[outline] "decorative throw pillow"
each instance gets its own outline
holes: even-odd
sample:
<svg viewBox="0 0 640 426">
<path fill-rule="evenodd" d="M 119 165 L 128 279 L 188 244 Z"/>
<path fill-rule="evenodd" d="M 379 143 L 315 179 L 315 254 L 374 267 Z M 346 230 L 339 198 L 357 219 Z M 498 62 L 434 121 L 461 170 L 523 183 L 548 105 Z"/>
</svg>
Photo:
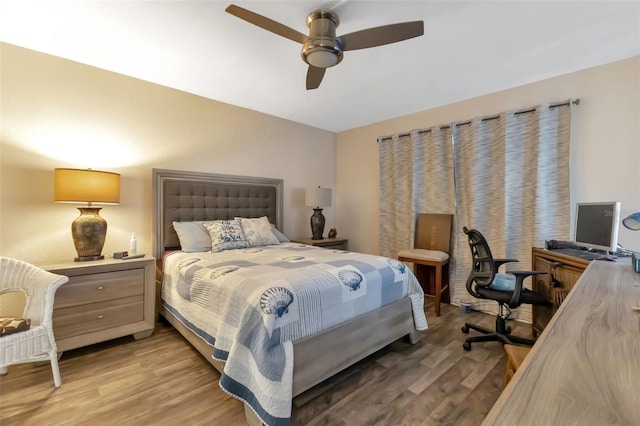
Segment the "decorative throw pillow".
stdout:
<svg viewBox="0 0 640 426">
<path fill-rule="evenodd" d="M 500 273 L 495 275 L 494 280 L 490 286 L 489 284 L 489 288 L 496 290 L 503 291 L 514 291 L 515 285 L 515 276 L 508 274 L 504 274 Z"/>
<path fill-rule="evenodd" d="M 211 252 L 217 252 L 229 249 L 245 248 L 249 246 L 244 234 L 239 220 L 234 219 L 232 220 L 221 220 L 210 222 L 203 224 L 210 234 L 211 240 Z"/>
<path fill-rule="evenodd" d="M 31 320 L 27 318 L 13 317 L 9 316 L 5 317 L 0 315 L 0 337 L 10 334 L 22 331 L 28 330 L 30 327 Z"/>
<path fill-rule="evenodd" d="M 280 243 L 286 242 L 290 242 L 290 240 L 281 232 L 276 228 L 274 224 L 271 224 L 271 230 L 272 232 L 276 237 Z"/>
<path fill-rule="evenodd" d="M 211 250 L 211 238 L 208 231 L 204 226 L 205 223 L 211 223 L 208 221 L 178 222 L 174 220 L 173 226 L 178 236 L 182 251 L 187 252 L 205 252 Z"/>
<path fill-rule="evenodd" d="M 240 220 L 243 231 L 250 246 L 261 246 L 281 243 L 271 230 L 271 225 L 266 216 L 258 218 L 235 218 Z"/>
</svg>

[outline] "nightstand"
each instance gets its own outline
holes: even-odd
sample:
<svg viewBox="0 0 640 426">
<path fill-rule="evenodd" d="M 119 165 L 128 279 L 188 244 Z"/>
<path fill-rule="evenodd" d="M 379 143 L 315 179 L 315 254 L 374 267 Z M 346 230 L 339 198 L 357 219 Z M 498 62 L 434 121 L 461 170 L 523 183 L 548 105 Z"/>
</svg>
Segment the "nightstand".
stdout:
<svg viewBox="0 0 640 426">
<path fill-rule="evenodd" d="M 114 259 L 80 262 L 68 262 L 41 266 L 42 268 L 57 274 L 69 276 L 69 282 L 61 286 L 56 292 L 53 315 L 53 327 L 59 354 L 64 351 L 132 334 L 135 340 L 151 336 L 155 325 L 155 258 L 148 256 L 142 258 L 126 260 Z"/>
<path fill-rule="evenodd" d="M 330 249 L 344 250 L 348 250 L 348 238 L 326 238 L 319 240 L 314 240 L 310 238 L 298 238 L 291 241 L 294 242 L 301 243 L 314 246 Z"/>
</svg>

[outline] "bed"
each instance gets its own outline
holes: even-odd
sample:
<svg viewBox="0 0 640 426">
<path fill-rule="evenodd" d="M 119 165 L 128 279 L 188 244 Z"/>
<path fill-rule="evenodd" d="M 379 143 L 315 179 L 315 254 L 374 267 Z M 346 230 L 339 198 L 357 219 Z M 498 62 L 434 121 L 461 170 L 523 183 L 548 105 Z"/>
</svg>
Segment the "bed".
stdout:
<svg viewBox="0 0 640 426">
<path fill-rule="evenodd" d="M 245 403 L 245 414 L 249 424 L 285 425 L 289 423 L 291 399 L 392 342 L 407 335 L 412 344 L 418 341 L 427 325 L 423 310 L 422 290 L 411 272 L 397 261 L 376 256 L 325 249 L 288 242 L 280 232 L 276 244 L 267 243 L 211 252 L 183 250 L 173 222 L 189 224 L 243 218 L 249 223 L 268 221 L 275 230 L 282 230 L 283 216 L 282 180 L 184 171 L 153 169 L 153 206 L 154 254 L 159 261 L 159 314 L 171 324 L 221 373 L 220 387 Z M 319 281 L 322 286 L 329 287 L 343 279 L 341 289 L 333 290 L 355 316 L 350 318 L 334 309 L 322 329 L 296 325 L 311 323 L 310 316 L 320 316 L 306 308 L 327 303 L 310 303 L 299 306 L 289 300 L 304 301 L 306 296 L 292 283 L 299 271 L 304 271 L 306 281 Z M 223 293 L 230 287 L 246 289 L 249 283 L 261 288 L 245 293 L 252 294 L 256 307 L 236 296 L 212 295 L 217 285 Z M 227 322 L 208 331 L 204 308 L 213 305 L 211 317 L 225 317 Z M 250 330 L 269 330 L 262 333 L 241 331 L 234 318 L 241 316 L 253 321 Z M 276 361 L 277 367 L 260 365 L 264 359 L 276 359 L 275 353 L 284 355 L 283 361 Z M 378 292 L 379 307 L 358 294 Z M 230 309 L 236 303 L 244 314 L 219 313 Z M 280 370 L 287 379 L 281 382 L 268 375 Z M 197 306 L 193 314 L 181 312 L 189 305 Z M 254 310 L 261 310 L 264 315 L 255 317 Z M 241 345 L 236 341 L 248 341 L 248 334 L 252 342 Z M 267 383 L 267 389 L 257 389 Z M 289 303 L 282 306 L 281 299 Z M 294 317 L 295 321 L 282 319 Z M 391 298 L 391 291 L 398 296 Z"/>
</svg>

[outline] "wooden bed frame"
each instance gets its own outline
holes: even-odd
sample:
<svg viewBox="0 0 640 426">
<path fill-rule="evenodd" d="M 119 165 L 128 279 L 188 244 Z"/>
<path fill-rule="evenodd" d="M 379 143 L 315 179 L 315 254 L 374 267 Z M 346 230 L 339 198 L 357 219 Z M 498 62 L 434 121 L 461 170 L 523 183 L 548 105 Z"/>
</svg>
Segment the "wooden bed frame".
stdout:
<svg viewBox="0 0 640 426">
<path fill-rule="evenodd" d="M 161 260 L 164 251 L 179 248 L 179 242 L 171 225 L 174 220 L 206 220 L 227 219 L 235 216 L 256 217 L 267 215 L 278 229 L 282 230 L 282 180 L 181 171 L 153 169 L 153 197 L 154 255 Z M 401 300 L 306 338 L 294 342 L 293 396 L 296 396 L 398 339 L 408 335 L 412 344 L 420 341 L 421 335 L 415 328 L 410 300 L 408 297 Z M 225 366 L 212 358 L 212 347 L 192 332 L 158 303 L 158 312 L 192 344 L 219 372 Z M 265 198 L 265 191 L 276 196 L 268 196 L 270 205 L 249 202 L 242 197 L 231 200 L 228 193 L 242 193 Z M 245 412 L 248 425 L 262 425 L 260 420 L 245 403 Z M 162 265 L 159 259 L 159 287 L 162 279 L 161 269 Z M 189 195 L 191 185 L 196 187 L 195 194 Z M 176 187 L 180 188 L 180 194 L 176 194 Z M 217 202 L 216 194 L 222 194 Z M 240 215 L 237 209 L 244 209 Z"/>
</svg>

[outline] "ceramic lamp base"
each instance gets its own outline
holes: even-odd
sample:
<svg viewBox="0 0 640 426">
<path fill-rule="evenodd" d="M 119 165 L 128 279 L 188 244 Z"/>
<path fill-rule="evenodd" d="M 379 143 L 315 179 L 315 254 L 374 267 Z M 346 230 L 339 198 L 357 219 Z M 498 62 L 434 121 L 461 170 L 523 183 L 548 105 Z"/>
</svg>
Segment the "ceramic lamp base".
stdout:
<svg viewBox="0 0 640 426">
<path fill-rule="evenodd" d="M 310 220 L 312 232 L 312 240 L 319 240 L 323 239 L 323 234 L 325 223 L 325 218 L 322 213 L 322 208 L 314 208 L 314 213 Z"/>
<path fill-rule="evenodd" d="M 106 238 L 107 223 L 99 214 L 101 208 L 87 207 L 88 208 L 78 207 L 81 213 L 79 217 L 74 220 L 71 227 L 73 240 L 78 256 L 74 260 L 78 262 L 105 259 L 101 254 Z"/>
</svg>

